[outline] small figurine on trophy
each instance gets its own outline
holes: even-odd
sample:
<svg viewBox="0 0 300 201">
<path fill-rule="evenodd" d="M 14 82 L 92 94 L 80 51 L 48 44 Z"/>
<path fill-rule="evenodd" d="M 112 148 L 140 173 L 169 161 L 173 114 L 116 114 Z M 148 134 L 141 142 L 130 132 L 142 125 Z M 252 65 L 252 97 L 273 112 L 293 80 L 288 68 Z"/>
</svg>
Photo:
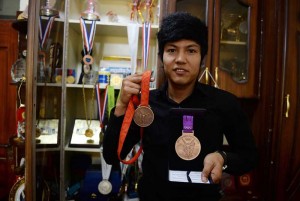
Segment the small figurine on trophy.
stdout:
<svg viewBox="0 0 300 201">
<path fill-rule="evenodd" d="M 85 10 L 85 11 L 81 13 L 81 17 L 86 20 L 100 20 L 100 16 L 99 13 L 96 12 L 96 1 L 94 0 L 87 0 L 87 10 Z"/>
<path fill-rule="evenodd" d="M 41 6 L 40 13 L 41 16 L 58 16 L 59 12 L 55 9 L 53 8 L 55 4 L 56 0 L 46 0 L 45 3 L 45 5 Z"/>
</svg>

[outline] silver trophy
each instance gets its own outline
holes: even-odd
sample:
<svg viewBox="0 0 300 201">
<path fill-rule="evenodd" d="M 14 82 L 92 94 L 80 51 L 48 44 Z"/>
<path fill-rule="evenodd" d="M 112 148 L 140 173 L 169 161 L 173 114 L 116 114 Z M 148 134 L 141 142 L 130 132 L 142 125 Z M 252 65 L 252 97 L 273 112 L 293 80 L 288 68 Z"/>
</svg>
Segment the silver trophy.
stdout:
<svg viewBox="0 0 300 201">
<path fill-rule="evenodd" d="M 54 8 L 53 8 L 55 4 L 56 0 L 46 0 L 45 3 L 45 5 L 41 6 L 40 13 L 41 16 L 55 16 L 59 14 L 58 10 L 57 10 Z"/>
<path fill-rule="evenodd" d="M 96 12 L 96 1 L 94 0 L 87 0 L 87 10 L 85 10 L 85 11 L 81 13 L 81 17 L 86 20 L 100 20 L 100 16 L 99 13 Z"/>
</svg>

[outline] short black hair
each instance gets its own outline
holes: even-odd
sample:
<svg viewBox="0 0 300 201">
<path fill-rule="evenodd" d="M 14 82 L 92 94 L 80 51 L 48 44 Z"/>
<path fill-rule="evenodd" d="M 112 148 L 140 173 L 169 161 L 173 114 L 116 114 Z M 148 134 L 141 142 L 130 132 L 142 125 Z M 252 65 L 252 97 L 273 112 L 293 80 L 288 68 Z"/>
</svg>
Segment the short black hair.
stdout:
<svg viewBox="0 0 300 201">
<path fill-rule="evenodd" d="M 207 52 L 208 46 L 208 34 L 207 27 L 204 22 L 203 22 L 198 18 L 194 16 L 187 12 L 177 12 L 170 14 L 163 18 L 160 28 L 159 32 L 157 34 L 159 52 L 158 53 L 162 61 L 163 57 L 164 47 L 166 43 L 171 42 L 177 41 L 183 39 L 191 40 L 195 42 L 200 45 L 201 51 L 201 58 L 203 59 Z"/>
</svg>

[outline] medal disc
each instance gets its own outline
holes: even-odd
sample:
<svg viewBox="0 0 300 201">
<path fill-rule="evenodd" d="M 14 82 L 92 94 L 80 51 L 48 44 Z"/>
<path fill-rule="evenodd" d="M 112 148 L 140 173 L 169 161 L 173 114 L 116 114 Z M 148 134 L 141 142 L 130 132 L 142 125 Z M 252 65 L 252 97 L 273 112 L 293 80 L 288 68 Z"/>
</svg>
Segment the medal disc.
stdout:
<svg viewBox="0 0 300 201">
<path fill-rule="evenodd" d="M 62 76 L 61 75 L 57 75 L 55 78 L 55 82 L 57 83 L 61 83 L 62 79 Z"/>
<path fill-rule="evenodd" d="M 99 192 L 104 195 L 105 195 L 109 194 L 112 190 L 112 184 L 107 180 L 103 180 L 99 183 L 98 188 Z"/>
<path fill-rule="evenodd" d="M 195 137 L 193 133 L 183 133 L 177 140 L 175 144 L 175 150 L 177 154 L 181 159 L 186 160 L 192 160 L 196 158 L 200 153 L 201 149 L 201 145 L 199 140 Z"/>
<path fill-rule="evenodd" d="M 140 106 L 135 110 L 133 118 L 135 123 L 139 126 L 142 127 L 146 127 L 150 125 L 153 122 L 154 118 L 154 114 L 150 107 L 146 106 Z"/>
<path fill-rule="evenodd" d="M 120 87 L 122 83 L 122 77 L 120 75 L 112 74 L 110 78 L 110 85 L 115 86 L 119 86 Z"/>
<path fill-rule="evenodd" d="M 67 82 L 68 84 L 72 84 L 75 83 L 75 77 L 73 76 L 68 76 L 67 78 Z"/>
<path fill-rule="evenodd" d="M 94 61 L 92 56 L 87 54 L 87 55 L 84 56 L 83 59 L 84 64 L 89 65 L 93 64 L 93 60 Z"/>
<path fill-rule="evenodd" d="M 85 136 L 88 137 L 92 137 L 93 135 L 93 130 L 91 129 L 87 129 L 85 132 Z"/>
</svg>

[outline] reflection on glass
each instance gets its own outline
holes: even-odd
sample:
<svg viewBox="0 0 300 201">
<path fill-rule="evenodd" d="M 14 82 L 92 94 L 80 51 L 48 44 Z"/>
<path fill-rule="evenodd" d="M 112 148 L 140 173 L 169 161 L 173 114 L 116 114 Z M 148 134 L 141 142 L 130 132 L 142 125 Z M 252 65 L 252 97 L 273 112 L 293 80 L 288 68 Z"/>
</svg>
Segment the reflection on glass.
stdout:
<svg viewBox="0 0 300 201">
<path fill-rule="evenodd" d="M 202 21 L 206 22 L 206 14 L 207 0 L 186 0 L 182 1 L 177 1 L 176 6 L 176 11 L 186 11 L 190 13 L 195 16 L 199 17 Z"/>
<path fill-rule="evenodd" d="M 226 0 L 222 1 L 221 10 L 221 20 L 220 27 L 221 25 L 220 38 L 220 69 L 228 73 L 234 81 L 239 83 L 243 83 L 248 81 L 248 18 L 247 20 L 248 12 L 248 8 L 235 0 Z"/>
</svg>

